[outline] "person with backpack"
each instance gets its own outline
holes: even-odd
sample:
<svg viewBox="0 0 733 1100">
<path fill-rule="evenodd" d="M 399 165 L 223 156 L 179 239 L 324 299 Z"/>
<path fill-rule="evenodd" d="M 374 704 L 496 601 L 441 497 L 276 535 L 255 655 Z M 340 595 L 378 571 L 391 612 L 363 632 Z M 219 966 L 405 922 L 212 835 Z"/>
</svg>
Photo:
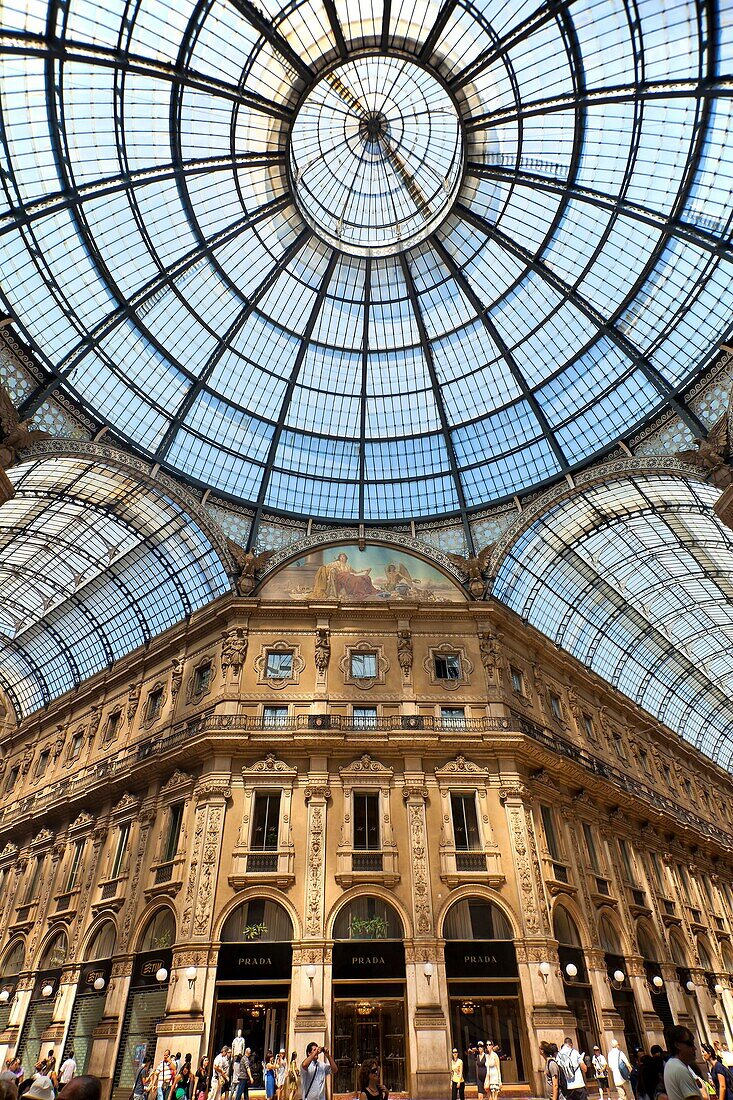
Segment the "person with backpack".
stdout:
<svg viewBox="0 0 733 1100">
<path fill-rule="evenodd" d="M 558 1053 L 558 1060 L 564 1070 L 567 1082 L 567 1089 L 570 1100 L 587 1100 L 587 1093 L 585 1076 L 586 1068 L 583 1056 L 573 1044 L 570 1038 L 566 1037 Z"/>
<path fill-rule="evenodd" d="M 733 1100 L 733 1074 L 730 1068 L 725 1066 L 720 1056 L 709 1044 L 703 1043 L 701 1046 L 710 1081 L 715 1091 L 711 1095 L 720 1100 Z"/>
<path fill-rule="evenodd" d="M 555 1043 L 543 1041 L 540 1045 L 540 1052 L 545 1061 L 545 1071 L 548 1100 L 567 1100 L 567 1081 L 564 1069 L 558 1059 L 558 1049 Z"/>
<path fill-rule="evenodd" d="M 620 1047 L 618 1041 L 614 1038 L 611 1042 L 611 1046 L 607 1055 L 607 1062 L 613 1084 L 619 1096 L 628 1100 L 633 1100 L 633 1093 L 631 1085 L 631 1077 L 632 1067 L 627 1055 Z"/>
</svg>

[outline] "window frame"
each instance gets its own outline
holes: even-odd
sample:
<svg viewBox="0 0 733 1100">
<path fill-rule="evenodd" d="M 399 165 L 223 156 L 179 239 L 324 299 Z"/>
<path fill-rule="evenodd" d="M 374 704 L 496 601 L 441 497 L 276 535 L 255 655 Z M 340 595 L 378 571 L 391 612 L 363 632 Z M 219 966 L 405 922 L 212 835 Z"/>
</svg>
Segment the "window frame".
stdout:
<svg viewBox="0 0 733 1100">
<path fill-rule="evenodd" d="M 282 791 L 273 789 L 256 790 L 252 801 L 251 824 L 251 829 L 249 841 L 249 850 L 253 852 L 272 853 L 278 852 L 280 847 L 280 834 L 282 823 Z M 255 836 L 258 826 L 258 807 L 265 803 L 265 811 L 263 825 L 263 840 L 261 845 L 256 843 Z M 272 800 L 276 800 L 275 821 L 276 822 L 274 844 L 268 844 L 267 840 L 272 828 L 270 821 L 270 809 Z"/>
<path fill-rule="evenodd" d="M 512 690 L 516 695 L 525 696 L 524 683 L 524 675 L 522 671 L 515 666 L 510 665 L 510 681 L 512 686 Z"/>
<path fill-rule="evenodd" d="M 482 852 L 484 848 L 480 828 L 478 806 L 478 791 L 462 790 L 452 790 L 450 794 L 451 820 L 453 832 L 453 840 L 456 851 L 465 852 Z M 456 818 L 456 801 L 460 801 L 461 809 L 462 825 L 466 840 L 466 845 L 459 843 Z M 473 822 L 468 822 L 466 812 L 467 804 L 471 806 L 473 813 Z M 472 830 L 474 834 L 475 844 L 470 843 Z"/>
<path fill-rule="evenodd" d="M 352 680 L 370 680 L 374 681 L 377 678 L 379 670 L 379 653 L 375 650 L 358 650 L 354 649 L 349 652 L 349 675 Z M 354 666 L 363 661 L 364 665 L 360 671 Z M 368 660 L 370 663 L 369 668 L 366 667 Z"/>
<path fill-rule="evenodd" d="M 352 849 L 357 852 L 379 852 L 383 851 L 381 821 L 381 791 L 372 789 L 357 789 L 352 790 L 351 807 L 353 824 L 352 829 Z M 363 845 L 357 842 L 357 831 L 359 827 L 359 814 L 356 807 L 360 804 L 363 799 L 364 815 L 363 813 L 364 841 Z M 370 843 L 370 835 L 376 838 L 376 844 Z"/>
</svg>

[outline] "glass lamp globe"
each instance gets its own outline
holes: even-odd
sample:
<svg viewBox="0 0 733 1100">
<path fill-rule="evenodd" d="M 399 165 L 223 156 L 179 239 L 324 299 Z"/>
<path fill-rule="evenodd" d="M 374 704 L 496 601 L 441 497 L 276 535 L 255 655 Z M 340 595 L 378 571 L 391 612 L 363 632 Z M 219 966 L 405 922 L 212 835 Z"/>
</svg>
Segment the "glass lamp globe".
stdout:
<svg viewBox="0 0 733 1100">
<path fill-rule="evenodd" d="M 164 967 L 160 967 L 156 973 L 155 977 L 158 982 L 162 983 L 166 981 L 168 977 L 168 970 Z"/>
<path fill-rule="evenodd" d="M 613 977 L 616 982 L 620 984 L 624 982 L 625 978 L 625 973 L 618 968 L 614 973 Z"/>
</svg>

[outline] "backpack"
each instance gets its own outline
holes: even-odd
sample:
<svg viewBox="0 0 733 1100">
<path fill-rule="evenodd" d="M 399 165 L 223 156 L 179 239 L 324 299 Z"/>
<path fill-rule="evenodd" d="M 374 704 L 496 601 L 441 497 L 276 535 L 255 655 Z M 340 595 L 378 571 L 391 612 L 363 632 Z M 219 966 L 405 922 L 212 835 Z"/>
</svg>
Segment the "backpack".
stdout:
<svg viewBox="0 0 733 1100">
<path fill-rule="evenodd" d="M 551 1062 L 555 1063 L 558 1070 L 558 1097 L 567 1097 L 568 1093 L 568 1079 L 563 1065 L 558 1059 L 554 1057 L 548 1060 L 548 1078 L 551 1084 L 551 1076 L 549 1069 Z"/>
</svg>

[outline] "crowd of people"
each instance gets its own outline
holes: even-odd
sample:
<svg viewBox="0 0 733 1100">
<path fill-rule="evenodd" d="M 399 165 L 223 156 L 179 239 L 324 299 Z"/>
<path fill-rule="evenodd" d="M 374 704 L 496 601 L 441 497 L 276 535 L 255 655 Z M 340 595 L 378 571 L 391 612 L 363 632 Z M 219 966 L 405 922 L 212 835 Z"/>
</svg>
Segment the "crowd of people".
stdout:
<svg viewBox="0 0 733 1100">
<path fill-rule="evenodd" d="M 63 1100 L 101 1100 L 101 1082 L 97 1077 L 90 1075 L 77 1075 L 77 1066 L 72 1050 L 57 1068 L 54 1052 L 51 1048 L 45 1057 L 40 1058 L 31 1072 L 27 1073 L 19 1057 L 9 1057 L 0 1073 L 0 1100 L 16 1100 L 20 1097 L 26 1100 L 53 1100 L 63 1092 Z"/>
</svg>

